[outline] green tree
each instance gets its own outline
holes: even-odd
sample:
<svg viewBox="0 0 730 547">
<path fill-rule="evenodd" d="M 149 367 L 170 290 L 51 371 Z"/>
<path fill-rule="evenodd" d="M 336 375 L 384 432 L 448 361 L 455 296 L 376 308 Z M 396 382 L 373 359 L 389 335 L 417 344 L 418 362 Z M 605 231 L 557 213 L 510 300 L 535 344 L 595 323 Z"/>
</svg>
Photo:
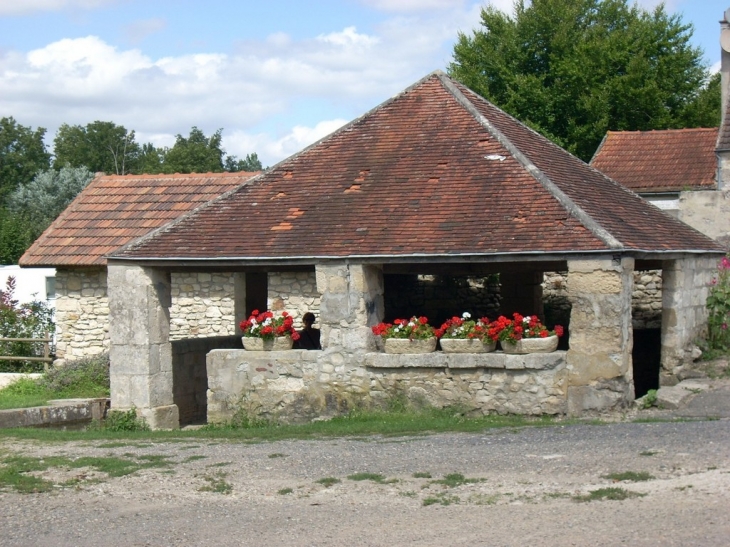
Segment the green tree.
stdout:
<svg viewBox="0 0 730 547">
<path fill-rule="evenodd" d="M 264 170 L 263 169 L 262 165 L 256 153 L 246 155 L 245 159 L 239 161 L 235 155 L 230 155 L 225 158 L 224 170 L 230 172 L 251 172 Z"/>
<path fill-rule="evenodd" d="M 650 12 L 627 0 L 517 0 L 514 4 L 514 15 L 510 16 L 490 6 L 481 10 L 481 27 L 469 35 L 460 33 L 448 71 L 453 77 L 565 148 L 587 161 L 591 157 L 607 130 L 644 130 L 718 125 L 719 117 L 719 90 L 702 60 L 702 51 L 690 45 L 692 26 L 683 23 L 679 15 L 668 15 L 662 4 Z"/>
<path fill-rule="evenodd" d="M 33 240 L 38 237 L 90 182 L 94 177 L 94 173 L 84 167 L 75 167 L 65 166 L 58 171 L 51 169 L 39 172 L 30 183 L 16 189 L 10 196 L 8 200 L 8 208 L 17 215 L 21 215 L 29 221 Z"/>
<path fill-rule="evenodd" d="M 0 206 L 4 205 L 8 195 L 17 187 L 30 181 L 38 170 L 50 168 L 50 156 L 43 141 L 46 129 L 40 127 L 35 130 L 18 124 L 12 117 L 2 117 L 0 121 Z"/>
<path fill-rule="evenodd" d="M 162 166 L 164 173 L 189 173 L 222 172 L 224 168 L 224 151 L 221 147 L 222 129 L 217 130 L 210 138 L 206 137 L 203 131 L 193 126 L 187 138 L 179 134 L 176 137 L 176 141 L 172 148 L 165 151 Z"/>
<path fill-rule="evenodd" d="M 25 251 L 33 242 L 35 238 L 33 234 L 32 225 L 25 215 L 14 213 L 5 208 L 0 208 L 0 265 L 17 264 L 19 259 Z"/>
<path fill-rule="evenodd" d="M 137 171 L 141 150 L 135 139 L 135 131 L 129 131 L 125 128 L 112 122 L 95 121 L 84 126 L 64 124 L 60 126 L 54 139 L 54 168 L 59 169 L 67 165 L 74 167 L 85 167 L 94 172 L 123 175 Z"/>
</svg>

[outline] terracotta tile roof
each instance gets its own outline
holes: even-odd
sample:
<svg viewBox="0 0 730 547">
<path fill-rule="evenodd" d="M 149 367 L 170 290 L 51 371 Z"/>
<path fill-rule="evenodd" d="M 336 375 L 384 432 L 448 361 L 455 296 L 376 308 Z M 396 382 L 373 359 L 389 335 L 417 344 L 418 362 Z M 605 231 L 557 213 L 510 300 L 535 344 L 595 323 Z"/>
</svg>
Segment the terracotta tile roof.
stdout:
<svg viewBox="0 0 730 547">
<path fill-rule="evenodd" d="M 370 112 L 241 187 L 118 251 L 113 257 L 132 259 L 209 259 L 226 260 L 295 259 L 314 262 L 320 257 L 362 257 L 461 256 L 627 250 L 668 251 L 702 250 L 723 252 L 715 242 L 661 211 L 566 152 L 441 73 L 434 73 Z"/>
<path fill-rule="evenodd" d="M 609 131 L 604 140 L 591 161 L 591 165 L 625 186 L 635 191 L 644 193 L 716 188 L 717 160 L 715 154 L 716 141 L 718 137 L 718 128 L 702 128 L 653 131 Z"/>
<path fill-rule="evenodd" d="M 142 236 L 202 204 L 242 184 L 256 173 L 207 173 L 200 174 L 97 176 L 24 254 L 20 260 L 20 266 L 90 266 L 105 265 L 107 255 L 133 240 Z"/>
</svg>

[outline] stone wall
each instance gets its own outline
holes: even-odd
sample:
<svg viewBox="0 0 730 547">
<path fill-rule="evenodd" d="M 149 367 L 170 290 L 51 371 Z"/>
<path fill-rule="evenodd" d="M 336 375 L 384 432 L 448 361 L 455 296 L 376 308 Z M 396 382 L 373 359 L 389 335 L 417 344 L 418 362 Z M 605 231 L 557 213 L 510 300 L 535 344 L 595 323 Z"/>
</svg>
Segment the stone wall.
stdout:
<svg viewBox="0 0 730 547">
<path fill-rule="evenodd" d="M 295 323 L 295 328 L 302 328 L 301 317 L 308 312 L 314 313 L 319 318 L 320 303 L 321 297 L 317 288 L 315 272 L 311 272 L 270 272 L 268 276 L 268 308 L 275 311 L 286 311 L 294 317 Z"/>
<path fill-rule="evenodd" d="M 236 274 L 228 272 L 216 273 L 191 272 L 181 273 L 172 272 L 171 277 L 171 292 L 172 296 L 170 338 L 174 340 L 203 337 L 228 336 L 235 334 L 238 321 L 235 315 Z"/>
<path fill-rule="evenodd" d="M 385 308 L 386 320 L 391 321 L 397 318 L 409 318 L 414 315 L 428 317 L 430 324 L 438 326 L 449 318 L 467 311 L 474 317 L 488 317 L 495 320 L 499 312 L 500 304 L 500 285 L 496 276 L 483 278 L 469 277 L 456 277 L 421 275 L 385 275 Z"/>
<path fill-rule="evenodd" d="M 695 341 L 706 336 L 708 312 L 706 306 L 706 301 L 713 278 L 717 271 L 717 258 L 688 258 L 683 260 L 667 261 L 663 264 L 663 304 L 661 361 L 662 367 L 660 382 L 663 386 L 677 383 L 676 375 L 680 372 L 682 367 L 692 363 L 692 346 Z"/>
<path fill-rule="evenodd" d="M 415 405 L 426 405 L 439 408 L 451 406 L 460 408 L 472 414 L 507 413 L 534 415 L 564 413 L 566 409 L 567 377 L 565 367 L 565 352 L 560 351 L 548 354 L 508 355 L 501 352 L 484 354 L 448 354 L 441 352 L 419 355 L 394 355 L 379 353 L 365 353 L 345 361 L 341 353 L 299 350 L 267 353 L 221 349 L 210 352 L 207 358 L 208 382 L 208 421 L 212 423 L 228 421 L 238 412 L 284 421 L 302 421 L 323 416 L 332 416 L 354 408 L 384 406 L 391 398 L 404 396 Z"/>
<path fill-rule="evenodd" d="M 109 306 L 107 292 L 107 268 L 69 269 L 58 268 L 56 274 L 56 356 L 60 359 L 74 360 L 86 356 L 97 355 L 109 350 Z"/>
<path fill-rule="evenodd" d="M 680 193 L 678 219 L 723 244 L 726 248 L 730 248 L 730 198 L 728 194 L 729 187 L 721 191 L 714 190 L 692 191 L 685 191 Z"/>
</svg>

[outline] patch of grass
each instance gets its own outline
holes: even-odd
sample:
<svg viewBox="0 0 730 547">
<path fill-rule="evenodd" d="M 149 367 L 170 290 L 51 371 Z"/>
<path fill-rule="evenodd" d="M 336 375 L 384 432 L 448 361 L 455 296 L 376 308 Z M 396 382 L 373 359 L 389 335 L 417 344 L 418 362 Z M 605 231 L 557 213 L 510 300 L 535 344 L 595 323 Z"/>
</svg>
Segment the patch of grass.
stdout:
<svg viewBox="0 0 730 547">
<path fill-rule="evenodd" d="M 651 406 L 656 406 L 657 402 L 657 390 L 651 388 L 642 398 L 641 404 L 643 409 L 647 409 L 653 407 Z"/>
<path fill-rule="evenodd" d="M 584 502 L 610 500 L 624 500 L 626 499 L 645 496 L 646 494 L 629 491 L 622 488 L 614 487 L 608 487 L 595 490 L 585 495 L 574 496 L 573 500 L 580 502 Z"/>
<path fill-rule="evenodd" d="M 135 445 L 125 442 L 108 442 L 110 443 L 105 443 L 97 445 L 96 448 L 104 449 L 111 448 L 117 448 L 124 447 L 135 446 Z"/>
<path fill-rule="evenodd" d="M 416 472 L 411 476 L 414 478 L 424 478 L 428 479 L 432 478 L 432 477 L 431 473 L 427 472 Z"/>
<path fill-rule="evenodd" d="M 399 495 L 403 497 L 414 498 L 418 495 L 417 494 L 415 491 L 403 491 L 399 492 Z"/>
<path fill-rule="evenodd" d="M 166 467 L 170 465 L 166 456 L 145 456 L 134 459 L 114 457 L 82 457 L 73 459 L 61 456 L 56 456 L 40 458 L 33 458 L 17 455 L 11 455 L 0 460 L 0 489 L 10 488 L 22 493 L 41 492 L 47 491 L 57 485 L 51 482 L 32 475 L 31 473 L 44 471 L 52 467 L 72 469 L 85 468 L 92 468 L 111 477 L 117 477 L 127 475 L 142 469 Z M 70 480 L 60 486 L 66 486 L 78 484 L 82 480 Z"/>
<path fill-rule="evenodd" d="M 602 476 L 602 478 L 608 479 L 616 481 L 625 481 L 638 482 L 651 480 L 655 478 L 654 476 L 647 472 L 640 472 L 626 471 L 624 472 L 620 472 L 610 473 L 606 475 Z"/>
<path fill-rule="evenodd" d="M 224 494 L 229 494 L 233 491 L 233 486 L 225 480 L 227 474 L 220 471 L 214 475 L 206 475 L 201 477 L 208 482 L 208 485 L 199 488 L 199 491 L 210 492 Z"/>
<path fill-rule="evenodd" d="M 454 488 L 466 484 L 470 484 L 482 482 L 486 479 L 466 478 L 463 474 L 459 473 L 453 473 L 451 474 L 445 475 L 443 479 L 435 480 L 431 481 L 431 484 L 439 484 L 444 485 L 449 488 Z"/>
<path fill-rule="evenodd" d="M 268 455 L 268 458 L 272 459 L 279 458 L 283 458 L 288 457 L 288 455 L 283 453 L 273 453 Z"/>
<path fill-rule="evenodd" d="M 206 459 L 206 456 L 200 455 L 193 455 L 191 456 L 190 456 L 183 461 L 183 463 L 186 463 L 204 459 Z"/>
<path fill-rule="evenodd" d="M 319 479 L 315 482 L 324 486 L 328 488 L 333 485 L 342 482 L 338 479 L 334 477 L 325 477 L 320 479 Z"/>
<path fill-rule="evenodd" d="M 285 495 L 293 493 L 294 490 L 291 488 L 284 488 L 277 491 L 277 494 L 281 495 Z"/>
<path fill-rule="evenodd" d="M 228 466 L 232 464 L 232 462 L 219 462 L 217 463 L 211 464 L 207 467 L 223 467 Z"/>
<path fill-rule="evenodd" d="M 365 472 L 361 472 L 346 476 L 349 480 L 358 481 L 370 480 L 381 484 L 385 482 L 385 478 L 383 475 L 379 474 Z"/>
<path fill-rule="evenodd" d="M 424 499 L 422 503 L 423 506 L 427 506 L 431 505 L 438 504 L 445 506 L 449 505 L 459 503 L 460 500 L 458 496 L 450 495 L 446 493 L 440 493 L 433 496 L 430 496 Z"/>
<path fill-rule="evenodd" d="M 640 456 L 647 456 L 645 457 L 653 456 L 659 453 L 659 451 L 655 450 L 647 450 L 639 453 Z"/>
<path fill-rule="evenodd" d="M 499 499 L 501 497 L 499 493 L 489 494 L 475 493 L 470 496 L 468 500 L 471 503 L 477 505 L 495 505 Z"/>
<path fill-rule="evenodd" d="M 103 420 L 99 427 L 112 432 L 122 432 L 149 431 L 149 427 L 144 418 L 137 416 L 136 408 L 132 408 L 127 411 L 122 411 L 112 410 L 107 413 L 107 417 Z"/>
<path fill-rule="evenodd" d="M 682 491 L 684 491 L 690 488 L 693 488 L 693 485 L 685 485 L 687 486 L 675 487 L 675 490 Z"/>
</svg>

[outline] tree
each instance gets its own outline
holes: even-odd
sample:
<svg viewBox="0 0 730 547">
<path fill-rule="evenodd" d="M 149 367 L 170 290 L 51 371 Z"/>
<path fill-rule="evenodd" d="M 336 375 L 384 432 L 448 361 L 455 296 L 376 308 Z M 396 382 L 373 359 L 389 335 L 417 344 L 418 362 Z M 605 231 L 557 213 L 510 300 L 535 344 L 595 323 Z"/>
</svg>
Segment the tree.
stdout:
<svg viewBox="0 0 730 547">
<path fill-rule="evenodd" d="M 176 141 L 172 148 L 164 152 L 164 157 L 162 167 L 164 173 L 189 173 L 222 172 L 224 165 L 223 159 L 225 152 L 221 147 L 222 129 L 217 130 L 209 139 L 198 127 L 193 126 L 187 139 L 178 133 Z"/>
<path fill-rule="evenodd" d="M 230 172 L 251 172 L 264 170 L 263 169 L 262 165 L 256 153 L 246 155 L 245 159 L 239 161 L 235 155 L 228 155 L 225 160 L 224 170 Z"/>
<path fill-rule="evenodd" d="M 718 125 L 719 120 L 719 87 L 711 80 L 700 49 L 691 46 L 692 26 L 683 23 L 678 15 L 668 15 L 662 4 L 650 12 L 627 0 L 533 0 L 529 4 L 522 0 L 516 0 L 512 17 L 490 6 L 481 11 L 481 27 L 470 36 L 460 32 L 448 73 L 467 86 L 584 160 L 591 157 L 607 130 L 644 130 Z"/>
<path fill-rule="evenodd" d="M 17 264 L 19 259 L 25 251 L 33 242 L 35 238 L 33 234 L 32 226 L 28 219 L 22 214 L 17 214 L 12 212 L 5 208 L 0 208 L 0 264 Z"/>
<path fill-rule="evenodd" d="M 68 165 L 72 167 L 85 167 L 94 172 L 122 175 L 137 171 L 141 148 L 135 141 L 135 131 L 129 131 L 125 128 L 112 122 L 95 121 L 84 126 L 64 124 L 60 126 L 54 139 L 54 168 L 59 169 Z"/>
<path fill-rule="evenodd" d="M 43 141 L 46 129 L 40 127 L 35 130 L 18 124 L 12 117 L 2 117 L 0 121 L 0 206 L 4 205 L 8 195 L 17 187 L 30 181 L 38 170 L 50 168 L 50 156 Z"/>
<path fill-rule="evenodd" d="M 94 177 L 94 173 L 84 167 L 74 167 L 66 166 L 58 171 L 51 169 L 39 172 L 30 183 L 16 189 L 10 196 L 8 200 L 8 208 L 17 215 L 23 215 L 30 224 L 33 240 L 38 237 L 88 184 Z"/>
</svg>

